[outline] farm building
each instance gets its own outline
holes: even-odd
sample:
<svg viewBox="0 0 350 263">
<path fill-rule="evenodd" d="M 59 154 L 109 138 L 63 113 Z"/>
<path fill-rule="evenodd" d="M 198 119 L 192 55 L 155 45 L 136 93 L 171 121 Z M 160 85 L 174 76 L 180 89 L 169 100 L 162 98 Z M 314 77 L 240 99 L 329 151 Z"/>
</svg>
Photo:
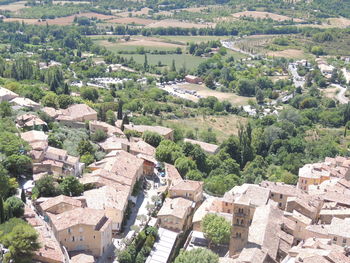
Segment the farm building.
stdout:
<svg viewBox="0 0 350 263">
<path fill-rule="evenodd" d="M 202 82 L 201 78 L 200 78 L 196 76 L 190 75 L 189 75 L 185 76 L 185 78 L 186 82 L 194 84 L 200 84 L 198 83 Z"/>
</svg>

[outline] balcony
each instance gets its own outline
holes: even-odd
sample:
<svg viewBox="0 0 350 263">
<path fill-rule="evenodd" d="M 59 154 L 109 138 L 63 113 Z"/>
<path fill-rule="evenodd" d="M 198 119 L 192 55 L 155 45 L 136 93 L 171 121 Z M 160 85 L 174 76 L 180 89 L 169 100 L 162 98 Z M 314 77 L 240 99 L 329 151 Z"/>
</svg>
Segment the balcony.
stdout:
<svg viewBox="0 0 350 263">
<path fill-rule="evenodd" d="M 241 217 L 245 217 L 248 215 L 246 213 L 242 212 L 235 211 L 234 214 L 236 216 Z"/>
</svg>

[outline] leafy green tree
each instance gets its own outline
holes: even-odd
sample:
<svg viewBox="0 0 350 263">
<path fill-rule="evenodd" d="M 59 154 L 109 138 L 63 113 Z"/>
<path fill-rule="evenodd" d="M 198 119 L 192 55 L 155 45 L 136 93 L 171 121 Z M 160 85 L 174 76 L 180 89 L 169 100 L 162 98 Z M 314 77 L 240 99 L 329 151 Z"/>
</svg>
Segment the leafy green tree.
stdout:
<svg viewBox="0 0 350 263">
<path fill-rule="evenodd" d="M 61 191 L 64 195 L 71 196 L 79 196 L 84 190 L 83 184 L 81 184 L 77 178 L 73 176 L 68 176 L 63 179 L 64 180 L 60 183 L 59 187 Z"/>
<path fill-rule="evenodd" d="M 19 198 L 14 196 L 7 198 L 6 200 L 4 204 L 6 204 L 4 205 L 10 209 L 11 209 L 13 216 L 18 217 L 19 217 L 23 216 L 24 212 L 24 205 L 23 201 Z"/>
<path fill-rule="evenodd" d="M 311 53 L 318 56 L 321 55 L 325 54 L 325 53 L 322 47 L 320 46 L 313 46 L 311 49 Z"/>
<path fill-rule="evenodd" d="M 40 247 L 38 240 L 38 234 L 34 228 L 27 224 L 19 224 L 13 227 L 12 231 L 4 235 L 0 236 L 0 241 L 3 243 L 5 247 L 9 248 L 9 253 L 5 254 L 4 259 L 4 263 L 16 262 L 17 263 L 28 263 L 33 262 L 32 258 L 34 254 Z"/>
<path fill-rule="evenodd" d="M 203 174 L 198 170 L 191 170 L 187 172 L 185 176 L 186 179 L 191 180 L 198 181 L 202 181 L 203 178 Z"/>
<path fill-rule="evenodd" d="M 241 79 L 238 81 L 237 88 L 237 93 L 242 96 L 251 96 L 255 95 L 255 89 L 257 85 L 257 84 L 254 80 L 246 79 Z"/>
<path fill-rule="evenodd" d="M 125 249 L 121 251 L 116 251 L 118 260 L 118 262 L 123 263 L 133 263 L 135 259 L 136 255 L 136 251 L 135 246 L 131 244 L 131 245 L 128 246 L 127 249 Z"/>
<path fill-rule="evenodd" d="M 10 103 L 6 101 L 0 103 L 0 117 L 3 118 L 12 116 L 12 109 Z"/>
<path fill-rule="evenodd" d="M 212 175 L 205 180 L 205 188 L 210 192 L 214 194 L 221 195 L 233 188 L 234 186 L 239 185 L 240 181 L 240 179 L 237 175 L 233 174 L 229 174 L 225 175 L 221 174 L 215 174 L 217 175 Z"/>
<path fill-rule="evenodd" d="M 258 183 L 265 179 L 266 179 L 266 174 L 267 164 L 265 160 L 262 156 L 257 155 L 254 159 L 246 164 L 242 173 L 243 181 L 246 183 Z"/>
<path fill-rule="evenodd" d="M 61 149 L 63 148 L 63 143 L 62 139 L 57 136 L 57 135 L 53 133 L 49 133 L 48 140 L 48 144 L 53 147 Z"/>
<path fill-rule="evenodd" d="M 225 218 L 216 214 L 207 214 L 203 219 L 201 224 L 203 231 L 203 232 L 207 239 L 209 239 L 210 244 L 218 245 L 222 244 L 226 244 L 228 243 L 230 239 L 231 225 Z"/>
<path fill-rule="evenodd" d="M 4 197 L 2 198 L 6 198 L 10 195 L 11 191 L 13 191 L 11 183 L 11 179 L 13 179 L 16 183 L 16 179 L 14 178 L 10 178 L 8 174 L 8 172 L 4 167 L 4 166 L 0 164 L 0 196 Z"/>
<path fill-rule="evenodd" d="M 59 107 L 58 101 L 58 97 L 57 95 L 53 93 L 50 93 L 46 95 L 42 98 L 41 103 L 43 106 L 57 108 Z"/>
<path fill-rule="evenodd" d="M 107 137 L 107 136 L 106 132 L 100 129 L 97 130 L 93 133 L 90 135 L 91 140 L 95 142 L 100 142 L 104 141 Z"/>
<path fill-rule="evenodd" d="M 295 175 L 285 170 L 281 167 L 275 166 L 270 166 L 267 171 L 269 181 L 278 182 L 283 182 L 287 184 L 291 184 L 295 185 L 297 183 L 298 177 Z"/>
<path fill-rule="evenodd" d="M 142 138 L 145 142 L 153 146 L 153 147 L 157 147 L 163 139 L 163 137 L 157 133 L 148 131 L 147 131 L 143 133 Z"/>
<path fill-rule="evenodd" d="M 86 153 L 82 155 L 81 154 L 80 161 L 86 165 L 89 165 L 95 161 L 93 160 L 95 160 L 93 155 L 89 153 Z"/>
<path fill-rule="evenodd" d="M 185 155 L 186 156 L 192 159 L 196 163 L 197 167 L 201 172 L 205 172 L 207 169 L 207 156 L 199 145 L 192 144 L 188 142 L 187 142 L 182 145 L 183 151 Z"/>
<path fill-rule="evenodd" d="M 213 76 L 211 74 L 209 75 L 205 78 L 205 84 L 208 88 L 213 89 L 217 88 L 216 87 L 215 85 Z"/>
<path fill-rule="evenodd" d="M 21 151 L 25 151 L 28 150 L 28 144 L 24 141 L 18 136 L 14 133 L 5 131 L 0 133 L 0 152 L 5 155 L 8 156 L 19 154 Z"/>
<path fill-rule="evenodd" d="M 196 163 L 192 160 L 187 157 L 179 157 L 175 162 L 175 166 L 183 178 L 190 170 L 194 170 L 198 167 L 196 167 Z"/>
<path fill-rule="evenodd" d="M 115 120 L 116 122 L 116 117 L 114 111 L 112 110 L 108 110 L 106 113 L 106 122 L 109 123 L 109 124 L 114 126 Z"/>
<path fill-rule="evenodd" d="M 35 187 L 33 189 L 33 195 L 38 198 L 41 197 L 53 197 L 59 195 L 59 191 L 56 186 L 55 180 L 54 180 L 53 176 L 47 175 L 43 176 L 43 177 L 36 181 Z"/>
<path fill-rule="evenodd" d="M 25 175 L 27 175 L 31 174 L 32 170 L 32 159 L 28 156 L 24 155 L 14 154 L 7 157 L 4 161 L 4 165 L 7 170 L 12 174 L 16 176 Z"/>
<path fill-rule="evenodd" d="M 74 102 L 73 96 L 72 98 L 71 96 L 64 94 L 57 96 L 57 101 L 60 108 L 64 109 L 68 108 L 68 106 L 72 105 Z"/>
<path fill-rule="evenodd" d="M 218 263 L 219 261 L 219 256 L 215 254 L 211 251 L 207 249 L 197 248 L 196 249 L 188 250 L 190 251 L 181 250 L 179 255 L 175 259 L 174 263 Z"/>
<path fill-rule="evenodd" d="M 83 155 L 87 153 L 94 154 L 94 150 L 93 145 L 86 139 L 84 139 L 79 142 L 77 152 L 78 150 L 79 155 Z"/>
<path fill-rule="evenodd" d="M 169 140 L 163 140 L 156 149 L 156 156 L 157 160 L 161 162 L 165 162 L 169 163 L 174 164 L 177 159 L 183 156 L 183 155 L 181 147 L 174 142 Z"/>
<path fill-rule="evenodd" d="M 80 94 L 83 99 L 89 100 L 93 102 L 96 102 L 99 97 L 98 91 L 94 88 L 90 87 L 85 87 L 81 89 L 81 93 Z"/>
</svg>

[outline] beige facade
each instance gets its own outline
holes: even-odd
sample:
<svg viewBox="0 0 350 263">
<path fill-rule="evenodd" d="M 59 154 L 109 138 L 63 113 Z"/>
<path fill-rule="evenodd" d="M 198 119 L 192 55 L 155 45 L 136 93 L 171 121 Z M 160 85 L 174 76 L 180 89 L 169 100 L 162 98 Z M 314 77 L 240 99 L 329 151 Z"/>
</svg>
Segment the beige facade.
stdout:
<svg viewBox="0 0 350 263">
<path fill-rule="evenodd" d="M 89 128 L 90 132 L 94 133 L 95 132 L 98 130 L 102 130 L 103 131 L 108 135 L 110 136 L 115 135 L 124 135 L 124 133 L 118 128 L 107 123 L 100 121 L 94 120 L 89 122 Z"/>
<path fill-rule="evenodd" d="M 288 212 L 292 213 L 294 210 L 307 217 L 311 219 L 312 223 L 316 223 L 318 220 L 321 209 L 323 205 L 323 200 L 316 197 L 317 198 L 313 198 L 305 196 L 303 197 L 289 197 L 287 200 L 286 209 L 284 209 Z"/>
<path fill-rule="evenodd" d="M 58 241 L 66 248 L 68 252 L 75 251 L 82 251 L 90 253 L 98 258 L 109 248 L 112 243 L 112 222 L 104 215 L 104 211 L 100 210 L 85 208 L 77 208 L 79 209 L 70 210 L 58 215 L 49 215 L 53 231 Z"/>
<path fill-rule="evenodd" d="M 271 191 L 270 192 L 270 199 L 276 202 L 277 203 L 279 208 L 283 210 L 285 210 L 287 202 L 288 197 L 294 197 L 302 195 L 306 193 L 302 190 L 299 189 L 292 185 L 284 184 L 285 183 L 275 182 L 263 181 L 260 185 L 265 188 L 266 188 Z"/>
<path fill-rule="evenodd" d="M 160 226 L 169 230 L 177 232 L 186 231 L 189 227 L 192 221 L 191 214 L 193 207 L 193 202 L 189 200 L 180 197 L 172 199 L 168 198 L 164 202 L 162 207 L 158 213 L 158 221 Z"/>
</svg>

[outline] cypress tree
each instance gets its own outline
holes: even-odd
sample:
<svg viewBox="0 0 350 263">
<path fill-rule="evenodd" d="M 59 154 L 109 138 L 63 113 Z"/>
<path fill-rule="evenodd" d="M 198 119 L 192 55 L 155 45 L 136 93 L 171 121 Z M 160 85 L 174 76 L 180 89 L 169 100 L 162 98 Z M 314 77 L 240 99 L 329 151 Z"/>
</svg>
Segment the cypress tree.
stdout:
<svg viewBox="0 0 350 263">
<path fill-rule="evenodd" d="M 22 187 L 21 196 L 21 200 L 24 202 L 22 203 L 26 203 L 26 197 L 24 189 Z"/>
<path fill-rule="evenodd" d="M 123 102 L 121 101 L 119 101 L 117 115 L 117 119 L 119 120 L 123 119 Z"/>
<path fill-rule="evenodd" d="M 5 218 L 4 205 L 3 200 L 1 195 L 0 197 L 0 224 L 4 223 L 5 222 Z"/>
</svg>

